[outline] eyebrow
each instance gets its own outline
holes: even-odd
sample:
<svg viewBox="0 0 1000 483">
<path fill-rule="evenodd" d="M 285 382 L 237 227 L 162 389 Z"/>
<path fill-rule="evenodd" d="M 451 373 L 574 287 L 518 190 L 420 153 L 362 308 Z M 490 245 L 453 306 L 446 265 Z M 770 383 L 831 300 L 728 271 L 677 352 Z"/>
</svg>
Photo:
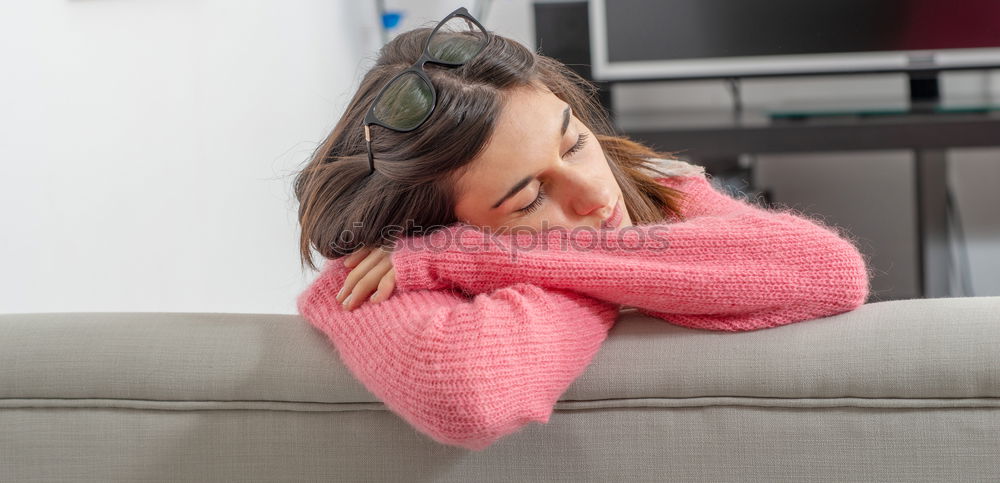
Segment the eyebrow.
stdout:
<svg viewBox="0 0 1000 483">
<path fill-rule="evenodd" d="M 533 176 L 529 175 L 520 180 L 502 197 L 490 208 L 492 209 L 496 209 L 506 201 L 526 187 L 532 180 Z M 567 105 L 567 106 L 563 112 L 563 118 L 559 138 L 561 139 L 565 134 L 571 118 L 571 107 Z"/>
</svg>

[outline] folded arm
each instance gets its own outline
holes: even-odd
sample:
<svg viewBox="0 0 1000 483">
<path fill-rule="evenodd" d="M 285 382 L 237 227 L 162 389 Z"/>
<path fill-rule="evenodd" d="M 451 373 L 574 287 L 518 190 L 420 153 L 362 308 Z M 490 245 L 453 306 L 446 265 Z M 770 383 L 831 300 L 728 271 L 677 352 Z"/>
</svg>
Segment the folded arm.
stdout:
<svg viewBox="0 0 1000 483">
<path fill-rule="evenodd" d="M 339 260 L 331 260 L 316 281 L 298 299 L 298 308 L 303 317 L 330 338 L 348 369 L 386 406 L 418 430 L 441 443 L 479 451 L 530 422 L 547 422 L 559 397 L 586 368 L 618 316 L 617 306 L 576 293 L 518 283 L 470 298 L 450 290 L 417 290 L 394 293 L 390 298 L 376 304 L 367 303 L 352 311 L 342 310 L 334 298 L 349 270 Z"/>
<path fill-rule="evenodd" d="M 868 292 L 868 275 L 864 259 L 853 244 L 829 228 L 807 218 L 790 213 L 766 210 L 718 192 L 703 175 L 660 179 L 689 195 L 681 207 L 685 220 L 632 227 L 614 231 L 571 231 L 551 230 L 538 234 L 495 235 L 459 223 L 428 236 L 399 239 L 392 256 L 398 289 L 431 288 L 457 288 L 473 295 L 519 282 L 559 289 L 576 291 L 612 303 L 633 306 L 650 315 L 682 325 L 717 330 L 753 330 L 845 312 L 863 304 Z"/>
</svg>

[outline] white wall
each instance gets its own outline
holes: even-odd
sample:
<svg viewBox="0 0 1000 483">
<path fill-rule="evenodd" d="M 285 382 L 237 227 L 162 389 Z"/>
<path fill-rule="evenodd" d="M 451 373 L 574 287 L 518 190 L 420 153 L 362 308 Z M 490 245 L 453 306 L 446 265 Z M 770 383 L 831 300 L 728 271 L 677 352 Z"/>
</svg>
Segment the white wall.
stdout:
<svg viewBox="0 0 1000 483">
<path fill-rule="evenodd" d="M 377 46 L 374 16 L 359 10 L 360 2 L 317 0 L 293 2 L 198 0 L 41 0 L 0 3 L 0 218 L 4 236 L 0 237 L 0 312 L 121 311 L 294 312 L 294 298 L 314 275 L 300 271 L 297 259 L 296 204 L 290 188 L 291 176 L 334 124 L 358 79 L 357 68 L 364 52 Z"/>
<path fill-rule="evenodd" d="M 433 27 L 447 14 L 459 7 L 466 7 L 487 29 L 518 41 L 534 50 L 534 30 L 532 13 L 533 9 L 531 0 L 469 0 L 465 1 L 447 0 L 384 0 L 387 11 L 398 11 L 403 13 L 400 24 L 389 32 L 390 37 L 404 31 L 419 27 Z"/>
</svg>

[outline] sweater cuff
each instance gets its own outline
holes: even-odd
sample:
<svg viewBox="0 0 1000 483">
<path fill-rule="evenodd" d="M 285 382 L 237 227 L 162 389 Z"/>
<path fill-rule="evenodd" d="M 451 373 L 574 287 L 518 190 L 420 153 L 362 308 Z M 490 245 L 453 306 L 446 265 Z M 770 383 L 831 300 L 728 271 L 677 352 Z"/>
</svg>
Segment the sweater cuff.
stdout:
<svg viewBox="0 0 1000 483">
<path fill-rule="evenodd" d="M 395 284 L 398 289 L 405 291 L 426 289 L 433 290 L 451 288 L 450 284 L 438 278 L 432 266 L 432 261 L 436 251 L 446 250 L 453 236 L 454 229 L 462 223 L 456 223 L 424 235 L 418 235 L 403 237 L 396 241 L 390 256 L 395 274 Z"/>
</svg>

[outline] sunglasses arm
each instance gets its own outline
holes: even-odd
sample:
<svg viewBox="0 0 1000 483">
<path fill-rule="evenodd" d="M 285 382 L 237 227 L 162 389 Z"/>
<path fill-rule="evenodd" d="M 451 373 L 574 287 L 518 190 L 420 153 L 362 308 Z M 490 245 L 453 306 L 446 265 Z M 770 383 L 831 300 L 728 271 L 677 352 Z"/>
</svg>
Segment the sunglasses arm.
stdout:
<svg viewBox="0 0 1000 483">
<path fill-rule="evenodd" d="M 367 148 L 368 159 L 370 168 L 370 175 L 374 170 L 374 162 L 373 155 L 371 147 L 370 129 L 368 123 L 364 127 L 364 131 Z"/>
</svg>

